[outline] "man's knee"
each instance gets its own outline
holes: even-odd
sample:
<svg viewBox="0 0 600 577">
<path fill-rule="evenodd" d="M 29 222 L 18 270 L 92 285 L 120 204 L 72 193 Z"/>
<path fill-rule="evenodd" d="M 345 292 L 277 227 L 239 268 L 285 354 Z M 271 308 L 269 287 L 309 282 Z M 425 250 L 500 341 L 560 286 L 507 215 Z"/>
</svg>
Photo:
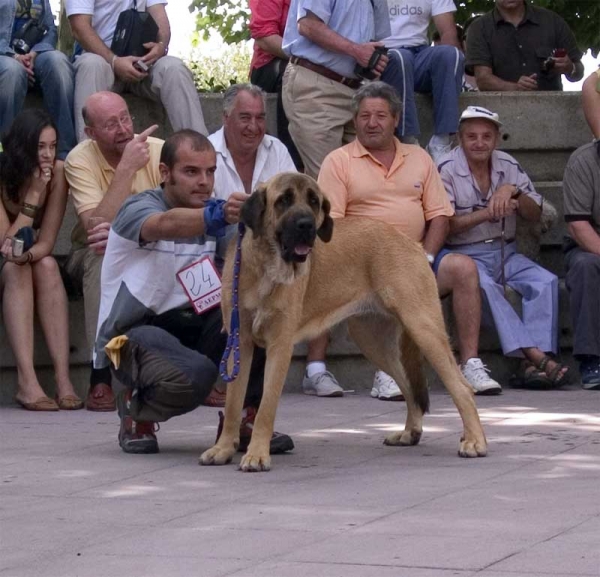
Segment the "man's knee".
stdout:
<svg viewBox="0 0 600 577">
<path fill-rule="evenodd" d="M 432 66 L 438 66 L 449 67 L 454 70 L 461 68 L 464 63 L 465 58 L 463 53 L 453 46 L 447 45 L 437 45 L 429 48 L 431 51 L 431 58 Z"/>
<path fill-rule="evenodd" d="M 63 81 L 73 82 L 74 74 L 73 66 L 65 54 L 57 50 L 40 53 L 35 60 L 35 72 L 44 76 L 48 76 L 53 75 Z"/>
<path fill-rule="evenodd" d="M 110 64 L 103 58 L 97 54 L 89 53 L 84 53 L 75 60 L 74 67 L 76 74 L 79 79 L 93 77 L 110 77 L 114 78 L 113 72 Z M 108 85 L 106 89 L 111 88 Z"/>
<path fill-rule="evenodd" d="M 2 91 L 13 91 L 17 90 L 25 92 L 27 91 L 28 76 L 25 67 L 12 57 L 4 56 L 0 56 L 0 78 L 2 82 Z"/>
<path fill-rule="evenodd" d="M 193 77 L 190 70 L 181 59 L 171 56 L 164 56 L 155 63 L 152 69 L 153 81 L 157 74 L 162 80 L 161 84 L 164 83 L 175 83 L 183 81 L 193 81 Z"/>
<path fill-rule="evenodd" d="M 440 263 L 437 276 L 438 280 L 438 284 L 447 286 L 452 289 L 459 287 L 464 288 L 479 289 L 479 274 L 475 261 L 468 256 L 461 254 L 453 253 L 445 256 Z"/>
</svg>

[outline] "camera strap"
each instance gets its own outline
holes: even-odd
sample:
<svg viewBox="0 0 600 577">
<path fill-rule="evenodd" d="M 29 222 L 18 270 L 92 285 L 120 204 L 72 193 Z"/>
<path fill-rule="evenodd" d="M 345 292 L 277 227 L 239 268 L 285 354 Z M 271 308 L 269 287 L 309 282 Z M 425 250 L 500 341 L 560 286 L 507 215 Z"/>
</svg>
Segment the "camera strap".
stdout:
<svg viewBox="0 0 600 577">
<path fill-rule="evenodd" d="M 31 12 L 33 5 L 32 0 L 16 0 L 22 12 L 25 16 L 31 20 L 36 19 L 32 16 Z M 40 3 L 41 10 L 40 12 L 40 16 L 44 16 L 43 15 L 45 11 L 45 6 L 43 0 Z"/>
</svg>

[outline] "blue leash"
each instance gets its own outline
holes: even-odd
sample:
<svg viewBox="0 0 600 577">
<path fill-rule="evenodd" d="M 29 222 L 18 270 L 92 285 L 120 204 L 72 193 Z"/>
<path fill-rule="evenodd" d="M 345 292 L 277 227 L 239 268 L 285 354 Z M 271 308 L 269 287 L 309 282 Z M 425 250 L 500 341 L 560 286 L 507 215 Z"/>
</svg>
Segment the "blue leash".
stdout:
<svg viewBox="0 0 600 577">
<path fill-rule="evenodd" d="M 223 354 L 220 364 L 220 375 L 224 382 L 228 383 L 234 381 L 237 377 L 239 373 L 240 361 L 240 346 L 239 331 L 240 327 L 239 316 L 239 280 L 241 268 L 241 245 L 245 230 L 244 224 L 240 222 L 238 226 L 238 234 L 234 265 L 232 295 L 232 302 L 233 308 L 231 318 L 231 323 L 226 348 Z M 231 375 L 228 372 L 228 360 L 233 350 L 234 358 L 233 369 Z"/>
</svg>

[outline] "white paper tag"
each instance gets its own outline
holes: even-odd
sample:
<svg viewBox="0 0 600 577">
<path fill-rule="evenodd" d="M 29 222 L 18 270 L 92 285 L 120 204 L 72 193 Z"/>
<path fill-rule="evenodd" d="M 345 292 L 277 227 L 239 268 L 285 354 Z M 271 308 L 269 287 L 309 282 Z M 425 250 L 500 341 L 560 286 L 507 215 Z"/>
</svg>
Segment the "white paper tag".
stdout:
<svg viewBox="0 0 600 577">
<path fill-rule="evenodd" d="M 177 274 L 177 276 L 185 291 L 197 314 L 201 314 L 221 304 L 221 279 L 212 261 L 209 257 L 203 257 L 202 259 L 180 270 Z"/>
</svg>

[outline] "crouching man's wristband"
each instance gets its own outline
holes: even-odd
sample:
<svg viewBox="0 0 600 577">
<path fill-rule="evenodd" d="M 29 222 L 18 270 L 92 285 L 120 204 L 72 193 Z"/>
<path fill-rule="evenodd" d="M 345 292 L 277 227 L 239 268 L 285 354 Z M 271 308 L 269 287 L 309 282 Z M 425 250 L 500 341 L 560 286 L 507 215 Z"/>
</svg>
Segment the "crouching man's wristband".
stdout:
<svg viewBox="0 0 600 577">
<path fill-rule="evenodd" d="M 204 210 L 204 223 L 205 233 L 210 236 L 221 237 L 225 235 L 226 229 L 229 223 L 226 220 L 224 210 L 225 201 L 218 199 L 209 199 L 206 203 Z"/>
</svg>

